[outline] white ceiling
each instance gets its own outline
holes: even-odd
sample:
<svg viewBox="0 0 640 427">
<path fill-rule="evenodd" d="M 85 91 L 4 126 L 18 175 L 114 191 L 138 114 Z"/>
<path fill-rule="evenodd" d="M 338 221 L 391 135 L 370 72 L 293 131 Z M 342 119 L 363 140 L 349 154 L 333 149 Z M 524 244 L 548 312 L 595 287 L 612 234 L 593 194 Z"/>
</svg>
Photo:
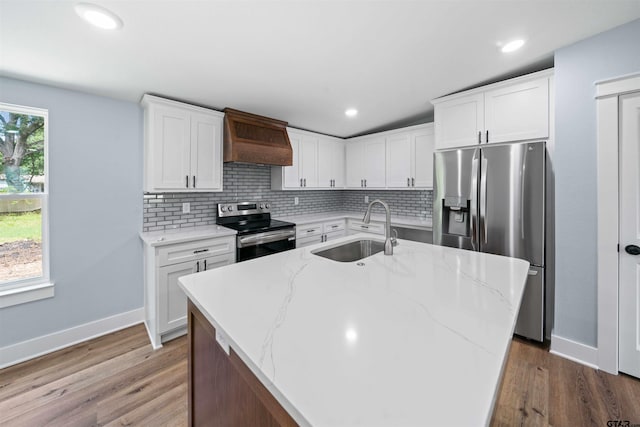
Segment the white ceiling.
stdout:
<svg viewBox="0 0 640 427">
<path fill-rule="evenodd" d="M 640 17 L 640 1 L 534 0 L 347 1 L 311 0 L 283 1 L 87 0 L 112 10 L 124 21 L 124 28 L 113 33 L 91 27 L 76 15 L 73 1 L 0 0 L 0 74 L 7 76 L 138 102 L 143 93 L 153 93 L 219 109 L 230 107 L 287 121 L 289 125 L 338 136 L 350 136 L 397 123 L 418 121 L 432 114 L 431 99 L 503 76 L 552 64 L 553 51 L 559 48 Z M 521 37 L 528 39 L 523 49 L 510 55 L 500 53 L 497 44 Z M 359 115 L 351 120 L 343 115 L 347 106 L 359 109 Z"/>
</svg>

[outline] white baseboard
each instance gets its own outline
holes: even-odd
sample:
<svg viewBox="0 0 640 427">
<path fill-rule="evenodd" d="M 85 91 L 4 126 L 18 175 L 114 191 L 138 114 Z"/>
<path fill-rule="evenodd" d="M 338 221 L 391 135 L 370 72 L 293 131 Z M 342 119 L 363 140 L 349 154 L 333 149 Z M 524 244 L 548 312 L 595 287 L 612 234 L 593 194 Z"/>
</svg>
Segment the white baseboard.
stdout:
<svg viewBox="0 0 640 427">
<path fill-rule="evenodd" d="M 60 331 L 0 348 L 0 369 L 55 351 L 63 348 L 138 324 L 143 322 L 144 318 L 144 308 L 139 308 L 131 311 L 119 314 Z"/>
<path fill-rule="evenodd" d="M 551 337 L 550 353 L 555 354 L 562 357 L 598 370 L 598 352 L 597 348 L 593 347 L 552 334 Z"/>
</svg>

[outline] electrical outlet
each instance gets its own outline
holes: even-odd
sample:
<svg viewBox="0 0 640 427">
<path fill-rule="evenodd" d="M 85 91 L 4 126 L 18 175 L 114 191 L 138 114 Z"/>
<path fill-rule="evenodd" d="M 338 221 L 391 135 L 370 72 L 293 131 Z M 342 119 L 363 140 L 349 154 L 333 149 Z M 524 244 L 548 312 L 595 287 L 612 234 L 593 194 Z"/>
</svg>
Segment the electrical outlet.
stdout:
<svg viewBox="0 0 640 427">
<path fill-rule="evenodd" d="M 365 203 L 369 203 L 369 196 L 365 195 L 364 197 L 364 201 Z"/>
<path fill-rule="evenodd" d="M 182 213 L 190 213 L 190 203 L 188 202 L 182 204 Z"/>
<path fill-rule="evenodd" d="M 298 205 L 299 203 L 299 199 L 298 197 L 294 197 L 294 205 Z"/>
</svg>

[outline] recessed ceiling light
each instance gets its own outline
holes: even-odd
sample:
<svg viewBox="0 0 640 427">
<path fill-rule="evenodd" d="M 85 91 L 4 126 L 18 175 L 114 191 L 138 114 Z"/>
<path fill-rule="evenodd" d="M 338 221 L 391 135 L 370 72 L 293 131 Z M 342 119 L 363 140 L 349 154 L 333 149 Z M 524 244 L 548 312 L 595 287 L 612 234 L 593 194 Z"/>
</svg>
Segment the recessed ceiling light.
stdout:
<svg viewBox="0 0 640 427">
<path fill-rule="evenodd" d="M 349 117 L 355 117 L 358 113 L 357 109 L 351 108 L 345 111 L 345 115 Z"/>
<path fill-rule="evenodd" d="M 521 48 L 525 43 L 526 42 L 522 39 L 518 39 L 510 42 L 501 47 L 501 51 L 504 53 L 508 53 L 513 52 Z"/>
<path fill-rule="evenodd" d="M 85 20 L 93 25 L 102 29 L 115 30 L 123 27 L 123 22 L 119 17 L 112 12 L 100 6 L 88 3 L 79 3 L 75 5 L 76 13 Z"/>
</svg>

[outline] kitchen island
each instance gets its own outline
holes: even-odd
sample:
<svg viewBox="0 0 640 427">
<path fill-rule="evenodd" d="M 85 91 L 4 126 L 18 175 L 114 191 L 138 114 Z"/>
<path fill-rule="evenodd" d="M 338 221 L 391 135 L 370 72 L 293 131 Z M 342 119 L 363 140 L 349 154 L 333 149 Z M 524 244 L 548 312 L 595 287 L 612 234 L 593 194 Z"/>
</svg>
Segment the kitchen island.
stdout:
<svg viewBox="0 0 640 427">
<path fill-rule="evenodd" d="M 390 257 L 381 252 L 356 262 L 337 262 L 313 254 L 316 250 L 371 236 L 355 235 L 331 242 L 297 249 L 180 278 L 181 286 L 190 300 L 190 422 L 197 426 L 203 419 L 213 424 L 232 425 L 238 422 L 267 425 L 359 426 L 486 425 L 490 421 L 529 268 L 526 261 L 402 240 Z"/>
</svg>

